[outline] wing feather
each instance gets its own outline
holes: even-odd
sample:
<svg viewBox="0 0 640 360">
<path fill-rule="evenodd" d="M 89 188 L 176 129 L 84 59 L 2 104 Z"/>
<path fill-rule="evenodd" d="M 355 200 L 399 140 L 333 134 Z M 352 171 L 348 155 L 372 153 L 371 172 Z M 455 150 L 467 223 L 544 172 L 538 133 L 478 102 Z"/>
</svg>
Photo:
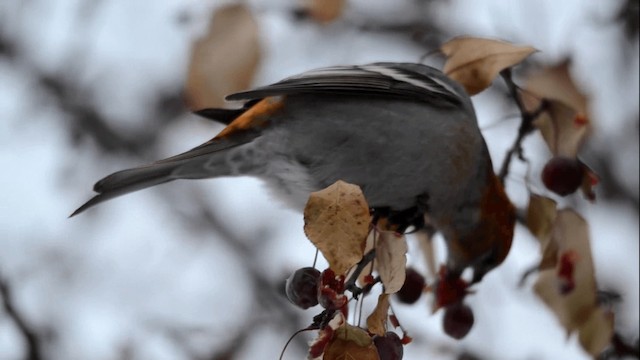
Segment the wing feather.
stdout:
<svg viewBox="0 0 640 360">
<path fill-rule="evenodd" d="M 283 80 L 274 84 L 226 96 L 226 100 L 249 100 L 273 96 L 306 93 L 323 93 L 404 98 L 426 102 L 435 106 L 460 106 L 468 97 L 462 87 L 436 69 L 425 65 L 405 63 L 376 63 L 368 65 L 352 66 L 336 66 L 313 70 Z"/>
</svg>

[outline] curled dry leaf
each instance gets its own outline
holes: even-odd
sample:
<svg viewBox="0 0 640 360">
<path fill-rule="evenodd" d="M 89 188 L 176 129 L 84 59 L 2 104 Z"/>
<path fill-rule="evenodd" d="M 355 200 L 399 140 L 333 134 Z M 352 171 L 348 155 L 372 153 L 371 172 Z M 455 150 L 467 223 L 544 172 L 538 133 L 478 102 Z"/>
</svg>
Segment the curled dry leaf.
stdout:
<svg viewBox="0 0 640 360">
<path fill-rule="evenodd" d="M 319 330 L 317 338 L 310 343 L 309 350 L 308 358 L 313 359 L 321 359 L 323 353 L 328 345 L 334 337 L 335 330 L 342 327 L 346 324 L 346 320 L 342 312 L 339 311 L 334 313 L 333 317 L 325 327 Z"/>
<path fill-rule="evenodd" d="M 324 350 L 323 360 L 348 360 L 352 359 L 365 360 L 380 360 L 377 349 L 368 333 L 362 329 L 348 324 L 345 325 L 335 330 L 335 336 Z"/>
<path fill-rule="evenodd" d="M 405 281 L 406 273 L 406 253 L 408 249 L 405 236 L 396 234 L 391 232 L 380 232 L 376 245 L 376 255 L 377 269 L 382 283 L 387 294 L 395 293 L 400 290 Z"/>
<path fill-rule="evenodd" d="M 579 340 L 582 347 L 590 354 L 594 355 L 599 354 L 610 345 L 614 332 L 614 318 L 613 313 L 600 308 L 592 312 L 586 321 L 582 325 L 579 331 Z"/>
<path fill-rule="evenodd" d="M 346 4 L 346 0 L 303 0 L 303 8 L 308 15 L 318 22 L 323 23 L 328 23 L 337 19 L 343 12 Z"/>
<path fill-rule="evenodd" d="M 470 95 L 476 94 L 489 87 L 500 71 L 518 64 L 538 50 L 529 46 L 518 46 L 507 42 L 483 38 L 467 37 L 457 37 L 443 44 L 440 49 L 447 58 L 443 71 L 451 78 L 462 84 Z"/>
<path fill-rule="evenodd" d="M 540 98 L 559 101 L 574 109 L 583 116 L 587 118 L 588 110 L 588 104 L 586 96 L 578 89 L 569 71 L 570 63 L 569 59 L 558 64 L 547 67 L 529 76 L 525 85 L 525 89 L 529 92 L 536 95 Z"/>
<path fill-rule="evenodd" d="M 305 233 L 310 240 L 319 250 L 328 261 L 331 269 L 337 274 L 344 274 L 362 259 L 370 223 L 369 208 L 362 192 L 358 186 L 338 181 L 332 185 L 322 190 L 311 194 L 304 210 L 304 218 L 305 222 L 304 229 Z"/>
<path fill-rule="evenodd" d="M 557 261 L 558 245 L 555 240 L 551 235 L 557 215 L 557 205 L 554 200 L 535 194 L 530 195 L 527 213 L 527 226 L 531 232 L 540 242 L 542 258 L 538 269 L 542 270 L 555 267 Z"/>
<path fill-rule="evenodd" d="M 583 181 L 581 186 L 581 190 L 586 198 L 591 201 L 595 201 L 596 197 L 594 190 L 594 187 L 599 183 L 600 179 L 598 175 L 589 167 L 585 163 L 580 162 L 582 166 L 584 172 Z"/>
<path fill-rule="evenodd" d="M 387 329 L 387 324 L 389 305 L 389 294 L 380 294 L 378 298 L 377 304 L 374 310 L 367 319 L 367 327 L 369 332 L 381 336 L 385 336 Z"/>
<path fill-rule="evenodd" d="M 538 295 L 556 315 L 561 323 L 568 333 L 578 330 L 583 348 L 593 355 L 600 354 L 609 342 L 613 330 L 611 321 L 605 316 L 597 315 L 603 311 L 599 306 L 596 299 L 596 285 L 587 224 L 583 218 L 572 210 L 559 210 L 551 235 L 558 246 L 558 259 L 570 259 L 570 271 L 567 271 L 567 261 L 558 261 L 555 268 L 542 271 L 534 287 L 535 291 Z M 566 286 L 567 280 L 573 285 L 569 290 Z"/>
<path fill-rule="evenodd" d="M 436 250 L 434 246 L 434 242 L 432 238 L 432 233 L 428 231 L 422 230 L 416 233 L 415 235 L 417 239 L 425 261 L 428 272 L 428 278 L 433 279 L 437 277 L 438 270 L 437 269 L 437 263 Z"/>
<path fill-rule="evenodd" d="M 376 270 L 376 261 L 371 261 L 365 266 L 358 277 L 358 283 L 362 286 L 368 284 L 367 278 L 368 280 L 372 272 Z M 363 252 L 365 254 L 374 249 L 374 246 L 376 234 L 375 231 L 370 231 L 366 239 L 366 243 L 365 248 Z"/>
<path fill-rule="evenodd" d="M 214 12 L 207 34 L 194 44 L 189 65 L 185 91 L 188 104 L 192 109 L 200 109 L 210 107 L 219 107 L 224 105 L 224 97 L 228 94 L 250 87 L 260 59 L 260 46 L 257 23 L 249 9 L 244 4 L 231 4 L 222 7 Z"/>
<path fill-rule="evenodd" d="M 551 152 L 557 156 L 562 156 L 571 158 L 575 157 L 590 131 L 589 121 L 576 110 L 570 106 L 560 101 L 554 100 L 548 100 L 547 111 L 539 116 L 533 123 L 540 131 Z"/>
</svg>

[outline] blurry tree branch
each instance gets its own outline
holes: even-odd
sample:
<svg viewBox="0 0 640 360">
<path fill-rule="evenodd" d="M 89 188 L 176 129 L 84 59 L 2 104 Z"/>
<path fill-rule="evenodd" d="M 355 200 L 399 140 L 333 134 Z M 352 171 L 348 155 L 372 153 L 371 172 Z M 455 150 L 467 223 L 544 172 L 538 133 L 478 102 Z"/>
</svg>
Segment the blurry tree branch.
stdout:
<svg viewBox="0 0 640 360">
<path fill-rule="evenodd" d="M 18 330 L 24 337 L 26 345 L 26 360 L 39 360 L 43 359 L 40 348 L 41 342 L 36 331 L 32 329 L 25 318 L 21 315 L 14 302 L 10 286 L 7 280 L 0 273 L 0 300 L 3 303 L 5 312 L 10 319 L 14 322 Z"/>
</svg>

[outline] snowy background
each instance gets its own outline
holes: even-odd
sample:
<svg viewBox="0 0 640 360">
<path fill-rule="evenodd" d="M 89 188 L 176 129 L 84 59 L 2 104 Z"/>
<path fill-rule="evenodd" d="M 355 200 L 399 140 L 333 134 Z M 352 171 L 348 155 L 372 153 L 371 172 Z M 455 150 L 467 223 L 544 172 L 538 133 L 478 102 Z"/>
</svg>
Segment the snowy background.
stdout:
<svg viewBox="0 0 640 360">
<path fill-rule="evenodd" d="M 214 136 L 222 127 L 189 114 L 181 99 L 193 41 L 203 34 L 213 11 L 223 3 L 214 1 L 160 0 L 5 0 L 0 3 L 0 165 L 0 278 L 14 314 L 0 307 L 0 360 L 26 359 L 31 338 L 43 359 L 277 359 L 289 335 L 307 325 L 317 310 L 297 311 L 283 296 L 284 280 L 294 269 L 312 264 L 315 251 L 302 232 L 302 217 L 274 201 L 257 180 L 241 178 L 175 183 L 122 197 L 70 220 L 67 216 L 90 196 L 93 183 L 110 172 L 184 151 Z M 575 207 L 589 220 L 599 288 L 622 295 L 615 305 L 617 331 L 629 344 L 637 342 L 639 317 L 638 212 L 638 1 L 521 1 L 351 0 L 338 20 L 326 25 L 294 15 L 298 2 L 282 0 L 247 1 L 259 25 L 262 54 L 254 84 L 263 84 L 319 66 L 380 61 L 417 61 L 441 41 L 460 34 L 495 37 L 541 49 L 531 60 L 541 65 L 572 57 L 572 74 L 589 99 L 596 130 L 581 156 L 603 177 L 595 206 L 575 196 L 561 202 Z M 476 315 L 475 327 L 463 341 L 450 340 L 441 330 L 441 312 L 431 316 L 428 296 L 411 306 L 394 304 L 397 314 L 415 341 L 405 348 L 405 359 L 588 359 L 573 337 L 567 338 L 553 315 L 531 291 L 535 275 L 519 286 L 521 275 L 539 260 L 539 245 L 523 226 L 518 227 L 512 252 L 504 265 L 486 277 L 469 301 Z M 495 87 L 474 97 L 479 119 L 496 164 L 500 163 L 518 128 L 517 113 L 498 80 Z M 524 141 L 535 180 L 549 154 L 538 134 Z M 526 206 L 525 167 L 516 163 L 506 185 L 519 208 Z M 303 334 L 287 350 L 284 359 L 303 359 L 311 334 Z M 418 268 L 425 268 L 411 240 L 409 262 Z"/>
</svg>

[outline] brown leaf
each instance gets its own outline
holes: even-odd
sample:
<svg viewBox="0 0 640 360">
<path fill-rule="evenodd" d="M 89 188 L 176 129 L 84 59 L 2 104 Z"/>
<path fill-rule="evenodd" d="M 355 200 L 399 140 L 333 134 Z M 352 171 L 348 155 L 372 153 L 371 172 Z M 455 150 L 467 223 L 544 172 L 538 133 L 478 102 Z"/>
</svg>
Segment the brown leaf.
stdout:
<svg viewBox="0 0 640 360">
<path fill-rule="evenodd" d="M 614 332 L 614 319 L 613 314 L 602 309 L 595 309 L 579 330 L 579 339 L 580 343 L 585 350 L 594 357 L 601 354 L 611 342 Z"/>
<path fill-rule="evenodd" d="M 598 175 L 589 167 L 581 161 L 580 162 L 584 172 L 583 181 L 581 186 L 581 190 L 583 194 L 588 200 L 592 202 L 596 200 L 596 195 L 594 191 L 594 187 L 599 183 L 600 179 Z"/>
<path fill-rule="evenodd" d="M 367 283 L 366 279 L 371 276 L 372 272 L 376 270 L 376 261 L 371 261 L 365 266 L 358 277 L 358 283 L 362 286 L 366 285 Z M 366 243 L 365 248 L 363 252 L 365 254 L 374 249 L 374 246 L 376 234 L 375 231 L 370 231 L 366 239 Z"/>
<path fill-rule="evenodd" d="M 612 330 L 612 324 L 602 320 L 601 310 L 596 300 L 596 285 L 587 224 L 583 218 L 572 210 L 559 210 L 551 235 L 558 246 L 557 257 L 563 261 L 559 261 L 555 268 L 542 271 L 533 289 L 538 295 L 556 315 L 567 332 L 579 331 L 582 345 L 586 350 L 593 354 L 602 350 L 606 344 Z M 568 282 L 571 286 L 567 287 Z"/>
<path fill-rule="evenodd" d="M 346 4 L 346 0 L 305 0 L 304 3 L 303 8 L 307 14 L 311 16 L 315 20 L 321 23 L 328 23 L 337 19 L 343 12 Z"/>
<path fill-rule="evenodd" d="M 570 64 L 570 60 L 566 60 L 558 64 L 547 67 L 529 76 L 526 82 L 525 89 L 541 98 L 559 101 L 574 109 L 583 116 L 587 116 L 588 112 L 588 102 L 586 97 L 578 88 L 573 80 L 569 70 Z"/>
<path fill-rule="evenodd" d="M 513 66 L 521 62 L 537 50 L 529 46 L 518 46 L 507 42 L 483 38 L 467 37 L 457 37 L 443 44 L 440 49 L 447 58 L 443 71 L 451 78 L 462 84 L 470 95 L 476 94 L 489 87 L 500 71 Z"/>
<path fill-rule="evenodd" d="M 311 194 L 304 211 L 305 224 L 304 229 L 306 235 L 328 261 L 331 269 L 337 274 L 343 274 L 362 259 L 370 222 L 369 209 L 361 189 L 357 186 L 342 181 L 338 181 L 332 185 L 320 191 Z"/>
<path fill-rule="evenodd" d="M 426 231 L 418 231 L 415 235 L 417 239 L 425 261 L 428 272 L 428 277 L 432 279 L 436 277 L 438 272 L 437 267 L 436 249 L 435 249 L 433 240 L 430 233 Z"/>
<path fill-rule="evenodd" d="M 556 156 L 575 157 L 591 129 L 588 121 L 573 108 L 562 102 L 555 100 L 548 100 L 547 111 L 541 114 L 533 123 L 540 131 L 551 152 Z"/>
<path fill-rule="evenodd" d="M 551 236 L 557 214 L 556 201 L 536 194 L 531 194 L 527 214 L 527 226 L 531 232 L 540 242 L 542 258 L 538 269 L 542 270 L 555 267 L 557 261 L 558 245 Z"/>
<path fill-rule="evenodd" d="M 333 339 L 326 348 L 322 360 L 379 360 L 378 352 L 371 338 L 367 332 L 357 327 L 347 324 L 335 330 L 335 335 Z"/>
<path fill-rule="evenodd" d="M 405 235 L 400 235 L 390 232 L 380 232 L 376 245 L 376 255 L 377 269 L 385 289 L 385 293 L 394 293 L 400 290 L 405 281 L 406 273 L 406 259 L 407 245 Z"/>
<path fill-rule="evenodd" d="M 257 24 L 250 10 L 244 4 L 231 4 L 222 7 L 214 12 L 207 34 L 196 42 L 193 47 L 188 72 L 185 91 L 188 104 L 192 109 L 199 109 L 211 107 L 219 107 L 225 105 L 224 96 L 248 88 L 253 80 L 260 57 L 260 44 Z"/>
<path fill-rule="evenodd" d="M 389 305 L 389 294 L 380 294 L 378 298 L 377 304 L 374 310 L 367 319 L 367 327 L 369 332 L 380 336 L 384 336 L 387 330 L 387 324 Z"/>
</svg>

